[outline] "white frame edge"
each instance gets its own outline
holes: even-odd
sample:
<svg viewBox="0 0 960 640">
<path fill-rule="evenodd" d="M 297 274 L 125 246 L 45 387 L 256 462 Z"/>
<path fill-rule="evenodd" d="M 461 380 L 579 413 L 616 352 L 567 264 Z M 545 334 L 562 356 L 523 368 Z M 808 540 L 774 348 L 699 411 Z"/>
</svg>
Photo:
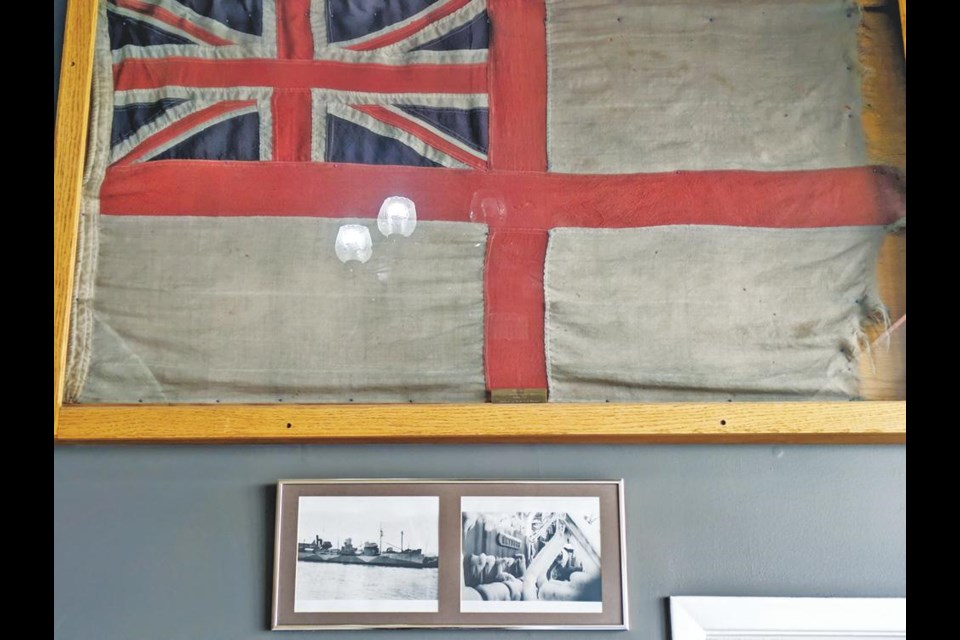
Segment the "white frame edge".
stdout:
<svg viewBox="0 0 960 640">
<path fill-rule="evenodd" d="M 718 637 L 754 637 L 787 636 L 799 638 L 835 637 L 840 636 L 874 638 L 906 638 L 906 598 L 814 598 L 673 596 L 669 598 L 671 634 L 672 640 L 705 640 Z"/>
</svg>

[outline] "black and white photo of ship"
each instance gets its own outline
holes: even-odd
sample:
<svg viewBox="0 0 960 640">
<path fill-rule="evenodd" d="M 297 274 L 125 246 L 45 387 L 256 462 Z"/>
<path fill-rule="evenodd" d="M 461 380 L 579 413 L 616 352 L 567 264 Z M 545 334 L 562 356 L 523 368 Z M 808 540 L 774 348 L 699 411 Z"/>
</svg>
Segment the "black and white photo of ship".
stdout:
<svg viewBox="0 0 960 640">
<path fill-rule="evenodd" d="M 298 547 L 295 610 L 302 611 L 435 611 L 437 606 L 438 578 L 438 499 L 434 497 L 301 497 L 298 524 Z"/>
</svg>

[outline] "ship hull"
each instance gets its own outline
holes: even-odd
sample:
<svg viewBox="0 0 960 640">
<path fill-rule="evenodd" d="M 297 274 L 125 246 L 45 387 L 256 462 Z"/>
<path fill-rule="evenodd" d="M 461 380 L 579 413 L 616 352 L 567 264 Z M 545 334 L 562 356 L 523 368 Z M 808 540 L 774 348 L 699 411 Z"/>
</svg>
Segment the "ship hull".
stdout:
<svg viewBox="0 0 960 640">
<path fill-rule="evenodd" d="M 298 561 L 325 563 L 348 564 L 377 566 L 415 568 L 429 568 L 437 566 L 436 560 L 419 556 L 413 556 L 406 558 L 399 554 L 370 556 L 360 555 L 318 554 L 307 552 L 299 552 Z"/>
</svg>

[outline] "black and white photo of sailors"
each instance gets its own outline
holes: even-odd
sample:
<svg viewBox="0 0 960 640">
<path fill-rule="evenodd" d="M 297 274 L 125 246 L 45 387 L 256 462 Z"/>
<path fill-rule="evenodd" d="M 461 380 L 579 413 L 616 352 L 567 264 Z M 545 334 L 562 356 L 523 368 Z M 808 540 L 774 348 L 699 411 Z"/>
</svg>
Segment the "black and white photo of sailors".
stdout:
<svg viewBox="0 0 960 640">
<path fill-rule="evenodd" d="M 298 548 L 294 611 L 299 612 L 436 612 L 438 608 L 438 552 L 439 498 L 435 496 L 404 497 L 400 496 L 312 496 L 299 498 L 298 517 Z"/>
<path fill-rule="evenodd" d="M 462 533 L 462 579 L 461 612 L 529 612 L 602 613 L 600 538 L 600 502 L 598 497 L 549 497 L 465 497 L 461 499 Z"/>
</svg>

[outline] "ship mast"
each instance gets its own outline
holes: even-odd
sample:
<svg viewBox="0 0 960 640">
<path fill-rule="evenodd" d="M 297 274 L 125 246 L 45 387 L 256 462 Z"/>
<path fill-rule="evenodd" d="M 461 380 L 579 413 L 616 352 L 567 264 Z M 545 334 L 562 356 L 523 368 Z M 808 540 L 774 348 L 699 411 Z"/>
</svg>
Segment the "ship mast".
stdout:
<svg viewBox="0 0 960 640">
<path fill-rule="evenodd" d="M 401 532 L 401 550 L 399 551 L 403 552 L 404 550 L 404 533 L 402 529 Z"/>
<path fill-rule="evenodd" d="M 383 551 L 383 538 L 382 521 L 379 526 L 379 545 L 378 550 L 381 554 Z"/>
</svg>

